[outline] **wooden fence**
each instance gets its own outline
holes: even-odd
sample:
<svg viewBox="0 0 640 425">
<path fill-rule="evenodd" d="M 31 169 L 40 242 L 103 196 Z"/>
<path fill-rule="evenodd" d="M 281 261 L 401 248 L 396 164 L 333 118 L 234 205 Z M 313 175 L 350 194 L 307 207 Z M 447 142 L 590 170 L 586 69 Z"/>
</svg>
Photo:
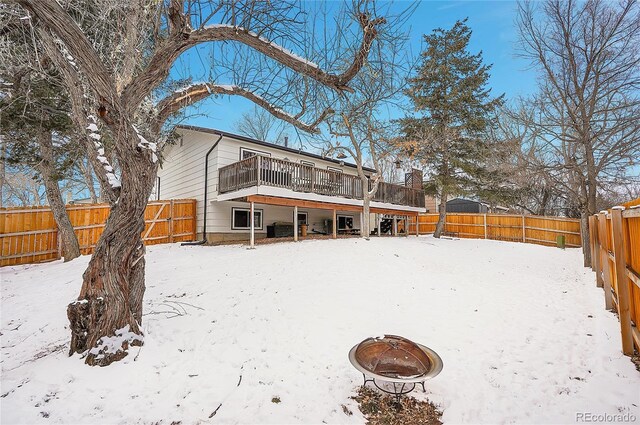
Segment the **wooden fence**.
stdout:
<svg viewBox="0 0 640 425">
<path fill-rule="evenodd" d="M 580 220 L 558 217 L 495 214 L 447 213 L 445 232 L 450 235 L 463 238 L 476 238 L 523 242 L 553 246 L 557 245 L 557 236 L 565 236 L 565 246 L 570 247 L 581 247 L 581 231 Z M 419 234 L 429 234 L 434 232 L 438 218 L 438 214 L 419 214 Z M 409 218 L 408 234 L 416 233 L 414 217 Z"/>
<path fill-rule="evenodd" d="M 55 260 L 61 257 L 61 249 L 56 226 L 50 207 L 0 208 L 0 266 L 15 265 Z M 149 202 L 145 214 L 145 231 L 141 234 L 146 245 L 177 242 L 196 239 L 196 201 L 190 199 Z M 67 211 L 79 242 L 82 254 L 91 254 L 104 228 L 110 209 L 108 204 L 78 204 L 66 206 Z"/>
<path fill-rule="evenodd" d="M 617 312 L 619 317 L 622 340 L 622 350 L 625 355 L 633 355 L 634 345 L 640 352 L 640 333 L 637 328 L 640 318 L 640 199 L 624 204 L 624 208 L 615 208 L 589 217 L 589 228 L 591 243 L 592 267 L 596 274 L 596 285 L 604 288 L 605 308 Z"/>
</svg>

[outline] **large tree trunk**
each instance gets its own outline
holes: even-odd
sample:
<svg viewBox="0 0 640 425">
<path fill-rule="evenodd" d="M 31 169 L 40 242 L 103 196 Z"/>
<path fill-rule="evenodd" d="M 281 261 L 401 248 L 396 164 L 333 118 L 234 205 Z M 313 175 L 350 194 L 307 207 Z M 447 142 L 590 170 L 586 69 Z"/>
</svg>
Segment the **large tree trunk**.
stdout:
<svg viewBox="0 0 640 425">
<path fill-rule="evenodd" d="M 440 238 L 445 229 L 446 219 L 446 205 L 448 194 L 443 188 L 441 195 L 441 201 L 439 207 L 439 217 L 436 226 L 434 234 L 434 238 Z"/>
<path fill-rule="evenodd" d="M 362 237 L 368 240 L 370 237 L 370 205 L 371 201 L 374 197 L 379 187 L 380 177 L 375 178 L 374 182 L 370 190 L 369 189 L 370 180 L 365 176 L 363 172 L 359 172 L 362 184 L 363 190 L 363 219 L 361 225 L 361 237 Z"/>
<path fill-rule="evenodd" d="M 371 197 L 365 193 L 363 197 L 363 217 L 361 225 L 361 237 L 362 237 L 368 240 L 370 236 L 370 205 Z"/>
<path fill-rule="evenodd" d="M 582 243 L 584 262 L 584 267 L 591 267 L 592 263 L 590 244 L 590 237 L 588 229 L 588 217 L 591 215 L 596 213 L 597 203 L 597 174 L 591 137 L 584 141 L 587 168 L 586 179 L 586 212 L 584 206 L 581 215 L 581 221 Z"/>
<path fill-rule="evenodd" d="M 591 267 L 592 260 L 591 255 L 590 243 L 589 224 L 589 216 L 588 212 L 584 211 L 581 214 L 580 222 L 581 224 L 581 235 L 584 263 L 583 263 L 585 267 Z"/>
<path fill-rule="evenodd" d="M 102 235 L 83 278 L 83 284 L 78 300 L 70 304 L 67 310 L 72 336 L 70 354 L 87 352 L 86 364 L 105 366 L 126 356 L 130 346 L 141 346 L 143 342 L 141 327 L 143 297 L 145 289 L 145 249 L 140 235 L 144 228 L 144 213 L 157 171 L 157 164 L 150 162 L 148 153 L 138 148 L 119 155 L 121 170 L 121 191 L 117 203 L 113 206 Z M 127 143 L 117 142 L 121 146 Z"/>
<path fill-rule="evenodd" d="M 46 196 L 53 215 L 62 244 L 62 255 L 65 262 L 75 259 L 81 255 L 79 243 L 66 210 L 65 203 L 61 195 L 56 175 L 54 154 L 52 140 L 52 136 L 50 132 L 42 132 L 39 137 L 39 143 L 42 159 L 37 168 L 41 175 L 45 188 Z"/>
</svg>

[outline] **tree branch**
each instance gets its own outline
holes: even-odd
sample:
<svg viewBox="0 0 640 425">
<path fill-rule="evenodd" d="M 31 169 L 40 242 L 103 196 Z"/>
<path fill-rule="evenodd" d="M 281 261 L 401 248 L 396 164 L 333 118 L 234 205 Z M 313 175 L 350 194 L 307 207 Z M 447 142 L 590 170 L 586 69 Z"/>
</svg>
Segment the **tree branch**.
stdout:
<svg viewBox="0 0 640 425">
<path fill-rule="evenodd" d="M 188 49 L 201 43 L 219 41 L 236 41 L 246 45 L 287 67 L 324 85 L 339 92 L 345 91 L 352 92 L 348 85 L 365 63 L 367 57 L 372 44 L 377 35 L 377 26 L 387 22 L 382 17 L 370 20 L 369 15 L 365 13 L 360 13 L 359 22 L 363 32 L 363 39 L 351 65 L 342 74 L 334 75 L 321 70 L 317 65 L 298 56 L 286 49 L 247 29 L 230 25 L 214 25 L 192 30 L 177 3 L 182 3 L 174 0 L 169 12 L 170 32 L 169 38 L 157 49 L 151 58 L 145 70 L 132 81 L 125 89 L 123 96 L 123 103 L 129 105 L 137 105 L 157 87 L 168 75 L 172 65 L 179 56 Z M 30 0 L 19 0 L 25 2 Z"/>
<path fill-rule="evenodd" d="M 55 1 L 29 0 L 15 0 L 47 26 L 51 31 L 57 35 L 67 48 L 72 59 L 86 77 L 98 96 L 111 107 L 119 102 L 113 79 L 84 33 L 66 11 Z"/>
<path fill-rule="evenodd" d="M 311 133 L 319 133 L 317 126 L 335 111 L 329 108 L 322 112 L 320 116 L 312 123 L 304 123 L 295 117 L 290 115 L 281 109 L 271 104 L 257 94 L 234 85 L 219 85 L 207 83 L 201 83 L 192 85 L 182 90 L 175 92 L 164 99 L 158 104 L 158 114 L 156 119 L 155 128 L 151 128 L 154 132 L 159 131 L 166 120 L 173 114 L 186 107 L 191 105 L 212 95 L 222 94 L 225 95 L 239 95 L 249 100 L 258 105 L 276 117 L 291 124 L 304 131 Z"/>
<path fill-rule="evenodd" d="M 87 149 L 88 158 L 96 174 L 100 185 L 102 198 L 106 199 L 112 206 L 118 198 L 118 194 L 110 184 L 104 166 L 98 160 L 98 151 L 94 144 L 95 140 L 89 137 L 91 133 L 87 129 L 87 111 L 84 104 L 84 94 L 82 90 L 82 83 L 77 71 L 66 59 L 56 44 L 54 38 L 49 32 L 38 26 L 37 32 L 45 50 L 59 71 L 68 89 L 68 93 L 71 105 L 71 118 L 76 128 L 84 130 L 81 136 Z"/>
</svg>

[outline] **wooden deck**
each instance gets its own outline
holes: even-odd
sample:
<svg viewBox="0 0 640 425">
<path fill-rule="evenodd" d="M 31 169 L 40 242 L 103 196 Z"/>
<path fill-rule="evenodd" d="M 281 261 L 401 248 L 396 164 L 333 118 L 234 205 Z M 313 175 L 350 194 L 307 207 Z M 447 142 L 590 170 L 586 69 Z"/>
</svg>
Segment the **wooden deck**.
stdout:
<svg viewBox="0 0 640 425">
<path fill-rule="evenodd" d="M 257 155 L 219 169 L 219 194 L 227 193 L 250 187 L 261 185 L 289 189 L 295 192 L 308 193 L 354 199 L 363 199 L 363 189 L 361 179 L 357 176 L 351 175 L 260 155 Z M 424 191 L 391 183 L 380 183 L 373 201 L 384 203 L 423 208 L 425 204 Z"/>
</svg>

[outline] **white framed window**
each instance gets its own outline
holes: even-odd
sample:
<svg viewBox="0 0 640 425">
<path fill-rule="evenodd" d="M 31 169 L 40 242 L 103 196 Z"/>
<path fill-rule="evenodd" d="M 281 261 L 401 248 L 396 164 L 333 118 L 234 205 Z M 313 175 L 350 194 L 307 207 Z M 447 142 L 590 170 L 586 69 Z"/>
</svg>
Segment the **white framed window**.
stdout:
<svg viewBox="0 0 640 425">
<path fill-rule="evenodd" d="M 270 157 L 271 155 L 270 153 L 256 150 L 242 147 L 240 147 L 240 160 L 243 160 L 251 157 L 257 155 L 261 155 Z"/>
<path fill-rule="evenodd" d="M 329 166 L 327 166 L 327 170 L 336 172 L 343 173 L 343 170 L 341 168 L 337 168 Z"/>
<path fill-rule="evenodd" d="M 315 167 L 315 163 L 310 161 L 302 160 L 300 160 L 300 164 L 307 166 L 314 167 Z"/>
<path fill-rule="evenodd" d="M 336 216 L 337 222 L 337 229 L 340 230 L 344 230 L 353 229 L 354 227 L 354 220 L 353 216 L 347 215 L 338 215 Z"/>
<path fill-rule="evenodd" d="M 233 207 L 231 216 L 232 220 L 232 230 L 250 230 L 250 208 L 239 208 Z M 263 209 L 254 209 L 254 213 L 255 227 L 256 230 L 263 230 Z"/>
</svg>

